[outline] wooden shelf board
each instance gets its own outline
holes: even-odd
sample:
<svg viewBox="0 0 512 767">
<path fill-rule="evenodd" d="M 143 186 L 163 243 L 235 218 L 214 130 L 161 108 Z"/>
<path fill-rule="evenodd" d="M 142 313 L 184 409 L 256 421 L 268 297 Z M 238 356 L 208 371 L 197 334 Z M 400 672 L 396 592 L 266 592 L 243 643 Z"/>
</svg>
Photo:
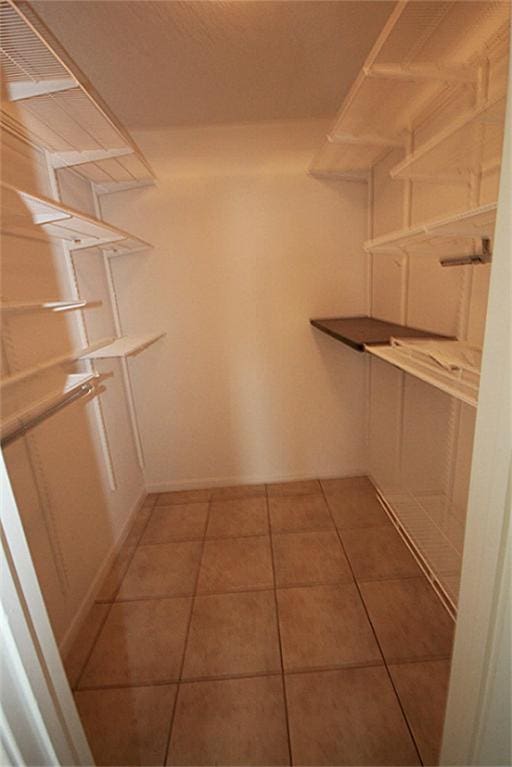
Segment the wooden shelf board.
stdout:
<svg viewBox="0 0 512 767">
<path fill-rule="evenodd" d="M 132 336 L 124 336 L 115 340 L 111 343 L 105 346 L 85 354 L 80 359 L 124 358 L 135 354 L 143 350 L 164 336 L 165 332 L 164 333 L 148 334 Z"/>
<path fill-rule="evenodd" d="M 341 342 L 360 352 L 364 352 L 366 347 L 371 345 L 388 344 L 392 336 L 401 337 L 443 338 L 443 336 L 419 329 L 392 323 L 366 316 L 358 316 L 354 317 L 346 317 L 315 319 L 309 320 L 312 326 Z"/>
</svg>

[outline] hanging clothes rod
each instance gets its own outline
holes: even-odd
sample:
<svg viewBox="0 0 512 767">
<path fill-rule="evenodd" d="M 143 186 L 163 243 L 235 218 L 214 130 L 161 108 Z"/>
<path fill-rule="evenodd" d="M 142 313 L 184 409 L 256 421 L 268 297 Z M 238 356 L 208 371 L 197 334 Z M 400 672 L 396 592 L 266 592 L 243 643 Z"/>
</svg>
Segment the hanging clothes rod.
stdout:
<svg viewBox="0 0 512 767">
<path fill-rule="evenodd" d="M 1 447 L 3 448 L 36 426 L 61 410 L 73 402 L 94 392 L 96 388 L 91 382 L 87 382 L 68 394 L 63 396 L 59 401 L 51 405 L 40 412 L 24 420 L 20 419 L 1 437 Z"/>
</svg>

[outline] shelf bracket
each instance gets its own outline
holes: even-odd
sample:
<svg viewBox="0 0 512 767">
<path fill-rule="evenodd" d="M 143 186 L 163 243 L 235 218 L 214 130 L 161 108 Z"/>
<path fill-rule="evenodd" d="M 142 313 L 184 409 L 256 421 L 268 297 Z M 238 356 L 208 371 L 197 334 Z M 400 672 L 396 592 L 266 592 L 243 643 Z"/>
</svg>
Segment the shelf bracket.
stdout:
<svg viewBox="0 0 512 767">
<path fill-rule="evenodd" d="M 491 263 L 492 259 L 492 253 L 490 245 L 490 239 L 486 238 L 481 239 L 482 246 L 480 254 L 472 254 L 457 256 L 446 257 L 439 260 L 440 265 L 444 267 L 468 265 L 475 265 Z"/>
</svg>

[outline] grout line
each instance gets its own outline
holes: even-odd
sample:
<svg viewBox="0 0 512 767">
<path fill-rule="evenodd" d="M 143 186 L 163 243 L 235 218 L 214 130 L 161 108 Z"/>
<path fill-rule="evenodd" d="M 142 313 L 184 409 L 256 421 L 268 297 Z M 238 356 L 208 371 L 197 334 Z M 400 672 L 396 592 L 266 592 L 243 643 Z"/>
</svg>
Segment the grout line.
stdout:
<svg viewBox="0 0 512 767">
<path fill-rule="evenodd" d="M 354 580 L 354 584 L 356 588 L 368 621 L 374 636 L 378 649 L 381 655 L 386 672 L 396 698 L 413 745 L 418 757 L 420 765 L 424 764 L 410 724 L 406 714 L 397 690 L 388 667 L 387 662 L 366 604 L 364 600 L 358 583 L 355 577 L 354 571 L 346 550 L 343 541 L 340 531 L 336 528 L 339 541 L 346 558 Z M 322 488 L 323 495 L 333 521 L 334 523 L 334 519 L 325 494 Z"/>
<path fill-rule="evenodd" d="M 172 734 L 180 691 L 180 686 L 183 673 L 190 632 L 197 593 L 203 558 L 206 542 L 206 538 L 203 536 L 201 549 L 192 598 L 191 600 L 190 611 L 185 634 L 182 656 L 178 676 L 178 682 L 175 701 L 170 721 L 168 734 L 164 758 L 164 765 L 168 760 Z M 210 493 L 204 529 L 205 536 L 208 526 L 212 502 Z"/>
<path fill-rule="evenodd" d="M 293 765 L 288 705 L 284 672 L 284 663 L 282 643 L 277 594 L 277 583 L 274 554 L 272 535 L 272 530 L 270 512 L 270 507 L 268 493 L 268 486 L 265 484 L 266 494 L 266 507 L 270 541 L 271 562 L 273 578 L 273 592 L 275 608 L 275 615 L 278 639 L 281 670 L 281 679 L 286 727 L 287 740 L 288 748 L 289 764 Z"/>
<path fill-rule="evenodd" d="M 180 593 L 167 593 L 126 597 L 118 597 L 114 600 L 104 600 L 97 604 L 121 604 L 145 601 L 157 601 L 173 599 L 188 599 L 210 597 L 227 595 L 248 594 L 272 591 L 273 590 L 282 591 L 305 588 L 325 587 L 329 586 L 333 587 L 346 585 L 354 582 L 354 578 L 351 572 L 350 577 L 334 580 L 305 582 L 285 584 L 277 584 L 275 587 L 271 584 L 259 586 L 245 586 L 238 589 L 224 589 L 217 591 L 192 591 Z M 360 583 L 367 583 L 400 580 L 413 580 L 421 578 L 421 574 L 416 576 L 393 577 L 367 580 L 359 580 Z"/>
<path fill-rule="evenodd" d="M 423 572 L 419 570 L 415 575 L 408 575 L 392 574 L 383 576 L 357 577 L 356 575 L 356 581 L 361 584 L 379 582 L 401 580 L 416 580 L 425 578 Z"/>
<path fill-rule="evenodd" d="M 266 532 L 264 533 L 255 533 L 238 535 L 208 536 L 204 533 L 200 536 L 196 536 L 188 538 L 172 539 L 161 541 L 154 541 L 142 542 L 138 544 L 138 547 L 160 546 L 172 544 L 198 542 L 207 541 L 230 540 L 242 538 L 244 539 L 268 537 L 270 533 Z"/>
<path fill-rule="evenodd" d="M 119 682 L 115 683 L 99 685 L 88 685 L 74 691 L 78 693 L 82 692 L 99 691 L 115 689 L 125 689 L 154 687 L 169 686 L 171 685 L 178 686 L 179 680 L 175 678 L 170 679 L 150 681 L 144 681 L 132 683 L 123 683 Z"/>
<path fill-rule="evenodd" d="M 191 684 L 258 678 L 289 676 L 333 672 L 363 668 L 378 668 L 385 667 L 386 663 L 382 661 L 369 661 L 354 664 L 332 665 L 309 667 L 293 668 L 283 671 L 279 670 L 273 671 L 269 670 L 258 672 L 257 671 L 244 673 L 209 676 L 187 677 L 179 679 L 177 677 L 164 680 L 144 681 L 132 683 L 117 683 L 98 685 L 87 685 L 74 692 L 91 691 L 97 691 L 113 689 L 124 689 L 154 687 L 174 685 L 179 686 Z M 404 665 L 412 665 L 416 663 L 444 661 L 449 660 L 449 657 L 427 657 L 418 659 L 406 660 L 394 660 L 388 664 L 393 666 Z"/>
<path fill-rule="evenodd" d="M 119 583 L 117 588 L 114 592 L 113 597 L 111 602 L 94 602 L 98 604 L 109 604 L 109 607 L 105 614 L 104 618 L 87 654 L 77 678 L 73 689 L 78 690 L 83 675 L 95 648 L 100 635 L 101 634 L 115 602 L 122 583 L 126 575 L 136 551 L 138 543 L 145 531 L 151 517 L 154 504 L 153 504 L 145 524 L 143 526 L 135 544 L 131 547 L 132 551 L 123 574 L 119 579 Z M 136 523 L 137 517 L 143 510 L 145 506 L 141 506 L 134 518 L 131 528 L 126 537 L 128 537 Z M 108 577 L 112 568 L 111 568 L 105 577 Z M 111 566 L 115 566 L 115 559 Z"/>
</svg>

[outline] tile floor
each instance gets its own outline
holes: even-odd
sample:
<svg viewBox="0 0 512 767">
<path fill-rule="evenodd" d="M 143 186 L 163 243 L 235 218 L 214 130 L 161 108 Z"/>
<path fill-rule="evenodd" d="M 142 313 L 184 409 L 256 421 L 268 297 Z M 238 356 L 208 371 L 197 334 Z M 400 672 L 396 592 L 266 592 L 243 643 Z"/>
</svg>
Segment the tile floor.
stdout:
<svg viewBox="0 0 512 767">
<path fill-rule="evenodd" d="M 65 664 L 97 765 L 433 765 L 437 763 L 449 671 L 453 624 L 379 504 L 368 478 L 354 478 L 167 493 L 147 497 Z"/>
</svg>

